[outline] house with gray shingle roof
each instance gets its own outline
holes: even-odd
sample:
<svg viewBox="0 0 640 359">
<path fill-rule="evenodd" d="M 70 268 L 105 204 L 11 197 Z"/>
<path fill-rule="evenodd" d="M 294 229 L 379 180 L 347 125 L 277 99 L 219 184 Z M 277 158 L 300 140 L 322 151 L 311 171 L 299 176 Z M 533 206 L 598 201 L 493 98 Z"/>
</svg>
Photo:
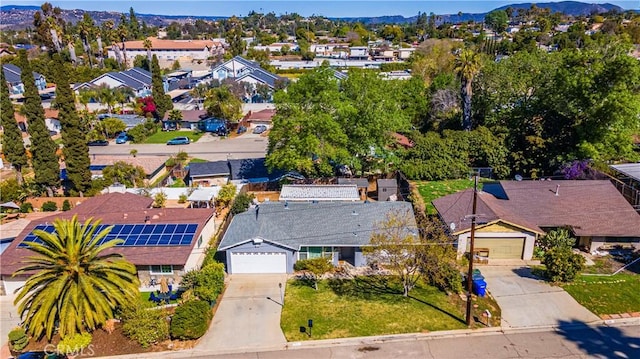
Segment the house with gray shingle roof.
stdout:
<svg viewBox="0 0 640 359">
<path fill-rule="evenodd" d="M 280 194 L 279 200 L 282 201 L 359 201 L 360 197 L 357 185 L 355 184 L 340 184 L 336 185 L 332 184 L 330 185 L 283 185 Z"/>
<path fill-rule="evenodd" d="M 326 257 L 335 265 L 343 261 L 355 266 L 364 266 L 368 262 L 361 249 L 369 244 L 371 236 L 388 213 L 396 211 L 409 213 L 413 216 L 411 204 L 406 202 L 264 202 L 233 218 L 218 248 L 226 257 L 227 273 L 292 273 L 294 264 L 297 260 Z M 411 233 L 417 235 L 416 224 L 405 229 Z"/>
<path fill-rule="evenodd" d="M 4 73 L 6 81 L 10 88 L 11 95 L 21 95 L 24 91 L 24 86 L 21 79 L 21 70 L 18 66 L 8 63 L 1 66 Z M 45 90 L 46 86 L 46 80 L 44 76 L 36 72 L 32 72 L 35 80 L 35 84 L 39 91 Z"/>
<path fill-rule="evenodd" d="M 489 259 L 521 259 L 528 260 L 532 258 L 535 241 L 549 231 L 558 228 L 569 228 L 579 247 L 591 252 L 603 247 L 618 245 L 640 247 L 640 216 L 608 180 L 566 180 L 564 181 L 504 181 L 486 184 L 478 194 L 477 209 L 479 223 L 475 236 L 474 249 L 484 248 L 489 250 Z M 450 234 L 456 238 L 459 254 L 462 255 L 468 248 L 471 224 L 471 206 L 474 190 L 466 190 L 439 198 L 432 202 L 442 220 L 449 226 Z"/>
<path fill-rule="evenodd" d="M 213 78 L 221 81 L 230 78 L 237 82 L 245 83 L 253 86 L 253 90 L 245 95 L 245 100 L 249 102 L 271 102 L 271 96 L 268 98 L 260 98 L 255 88 L 259 85 L 266 85 L 273 91 L 276 86 L 278 81 L 286 81 L 286 79 L 276 75 L 264 69 L 256 62 L 245 59 L 239 55 L 217 66 L 212 69 Z"/>
<path fill-rule="evenodd" d="M 87 88 L 98 87 L 104 85 L 111 89 L 123 87 L 127 87 L 132 89 L 136 97 L 146 97 L 152 95 L 152 76 L 150 72 L 138 67 L 134 67 L 125 71 L 115 72 L 110 72 L 102 75 L 88 82 L 75 85 L 73 90 L 77 91 L 83 88 Z M 165 91 L 169 90 L 166 81 L 164 83 Z"/>
</svg>

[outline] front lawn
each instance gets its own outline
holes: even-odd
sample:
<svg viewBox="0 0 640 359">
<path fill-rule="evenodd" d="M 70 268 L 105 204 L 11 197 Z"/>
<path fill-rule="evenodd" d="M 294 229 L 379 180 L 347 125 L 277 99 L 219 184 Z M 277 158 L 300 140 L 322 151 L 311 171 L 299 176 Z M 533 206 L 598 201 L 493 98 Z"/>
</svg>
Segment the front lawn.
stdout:
<svg viewBox="0 0 640 359">
<path fill-rule="evenodd" d="M 615 314 L 633 312 L 640 312 L 640 275 L 619 273 L 613 276 L 592 276 L 582 275 L 578 277 L 574 283 L 567 284 L 563 285 L 563 289 L 569 293 L 576 301 L 597 315 L 608 314 Z"/>
<path fill-rule="evenodd" d="M 435 199 L 473 187 L 474 182 L 473 179 L 457 179 L 453 180 L 433 181 L 417 181 L 416 183 L 419 192 L 423 198 L 426 205 L 426 210 L 428 214 L 436 214 L 435 207 L 430 203 Z M 481 187 L 481 183 L 479 183 L 479 190 Z"/>
<path fill-rule="evenodd" d="M 196 142 L 203 134 L 203 132 L 187 131 L 158 131 L 157 133 L 147 138 L 144 143 L 149 144 L 166 144 L 170 140 L 176 137 L 188 137 L 192 142 Z"/>
<path fill-rule="evenodd" d="M 143 302 L 147 302 L 151 299 L 149 299 L 152 292 L 140 292 L 140 300 Z M 169 304 L 177 304 L 178 302 L 178 300 L 170 300 Z M 164 304 L 163 302 L 162 304 Z"/>
<path fill-rule="evenodd" d="M 466 328 L 464 321 L 464 314 L 460 312 L 454 300 L 435 288 L 425 285 L 421 285 L 410 292 L 410 297 L 405 298 L 395 283 L 389 286 L 395 290 L 388 290 L 383 278 L 371 277 L 361 277 L 354 280 L 324 280 L 320 282 L 318 291 L 298 280 L 290 280 L 287 284 L 284 306 L 281 319 L 281 326 L 288 341 L 366 336 L 405 333 L 413 333 Z M 312 337 L 299 331 L 300 326 L 306 326 L 308 318 L 313 320 Z"/>
</svg>

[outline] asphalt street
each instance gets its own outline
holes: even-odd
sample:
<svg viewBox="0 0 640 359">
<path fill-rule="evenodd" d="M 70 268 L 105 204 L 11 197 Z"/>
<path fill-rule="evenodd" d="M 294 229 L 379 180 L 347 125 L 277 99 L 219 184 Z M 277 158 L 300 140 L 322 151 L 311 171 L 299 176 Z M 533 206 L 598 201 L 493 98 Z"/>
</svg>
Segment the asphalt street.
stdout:
<svg viewBox="0 0 640 359">
<path fill-rule="evenodd" d="M 267 137 L 247 133 L 235 138 L 220 139 L 216 136 L 206 134 L 197 142 L 186 145 L 171 146 L 164 144 L 116 144 L 112 141 L 108 146 L 90 147 L 90 155 L 130 156 L 130 151 L 135 148 L 139 156 L 145 155 L 150 156 L 154 155 L 161 156 L 172 155 L 176 154 L 180 151 L 185 151 L 191 156 L 213 161 L 230 159 L 255 158 L 265 157 L 268 141 Z"/>
</svg>

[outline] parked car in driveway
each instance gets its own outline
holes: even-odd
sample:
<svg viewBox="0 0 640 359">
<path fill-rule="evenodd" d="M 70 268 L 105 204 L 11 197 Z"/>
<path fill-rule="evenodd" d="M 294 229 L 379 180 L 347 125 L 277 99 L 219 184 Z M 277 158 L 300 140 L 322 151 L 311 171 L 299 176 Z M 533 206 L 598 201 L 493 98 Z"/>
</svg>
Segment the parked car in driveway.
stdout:
<svg viewBox="0 0 640 359">
<path fill-rule="evenodd" d="M 88 142 L 88 146 L 108 146 L 109 144 L 110 143 L 106 140 L 96 140 Z"/>
<path fill-rule="evenodd" d="M 122 132 L 117 136 L 115 141 L 117 145 L 118 144 L 125 144 L 129 139 L 129 137 L 127 133 L 126 132 Z"/>
<path fill-rule="evenodd" d="M 260 134 L 264 133 L 268 129 L 266 125 L 258 125 L 253 129 L 252 133 L 255 134 Z"/>
<path fill-rule="evenodd" d="M 187 137 L 177 137 L 172 139 L 167 142 L 167 145 L 185 145 L 190 143 L 190 139 Z"/>
<path fill-rule="evenodd" d="M 241 134 L 247 131 L 247 127 L 243 126 L 239 126 L 237 130 L 237 134 Z"/>
</svg>

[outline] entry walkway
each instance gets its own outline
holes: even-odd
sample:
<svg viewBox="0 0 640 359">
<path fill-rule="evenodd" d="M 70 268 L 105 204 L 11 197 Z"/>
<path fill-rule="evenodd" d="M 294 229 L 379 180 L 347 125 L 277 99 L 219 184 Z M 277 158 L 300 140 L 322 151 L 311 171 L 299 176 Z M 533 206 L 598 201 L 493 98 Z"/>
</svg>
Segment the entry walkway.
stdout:
<svg viewBox="0 0 640 359">
<path fill-rule="evenodd" d="M 560 287 L 550 285 L 544 281 L 533 276 L 529 267 L 511 266 L 478 266 L 487 283 L 487 289 L 499 304 L 502 314 L 502 327 L 515 328 L 521 328 L 551 326 L 564 322 L 571 322 L 592 323 L 600 319 L 578 303 L 566 292 Z"/>
<path fill-rule="evenodd" d="M 239 351 L 252 352 L 267 348 L 271 350 L 278 348 L 284 349 L 287 343 L 280 326 L 280 318 L 282 309 L 281 300 L 286 286 L 287 274 L 252 274 L 242 275 L 234 274 L 229 277 L 226 290 L 220 302 L 208 332 L 200 340 L 196 347 L 196 351 Z M 282 286 L 282 293 L 279 286 L 280 282 Z"/>
</svg>

